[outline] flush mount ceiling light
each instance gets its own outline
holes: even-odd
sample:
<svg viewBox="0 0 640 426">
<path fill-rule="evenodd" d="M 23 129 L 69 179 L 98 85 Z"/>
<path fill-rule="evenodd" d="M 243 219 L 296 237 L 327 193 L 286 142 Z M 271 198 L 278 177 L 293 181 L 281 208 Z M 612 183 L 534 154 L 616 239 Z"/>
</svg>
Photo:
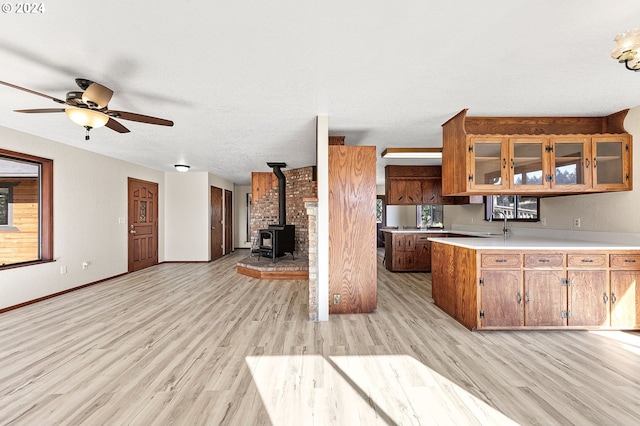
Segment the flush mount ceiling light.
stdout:
<svg viewBox="0 0 640 426">
<path fill-rule="evenodd" d="M 624 63 L 627 69 L 634 71 L 640 71 L 640 56 L 638 53 L 640 49 L 640 28 L 636 28 L 617 35 L 614 40 L 617 44 L 611 54 L 612 58 L 617 60 L 621 63 Z"/>
<path fill-rule="evenodd" d="M 190 168 L 190 166 L 188 165 L 181 164 L 177 164 L 173 166 L 175 167 L 175 169 L 179 172 L 187 172 Z"/>
<path fill-rule="evenodd" d="M 415 159 L 419 158 L 426 159 L 442 159 L 442 148 L 386 148 L 382 153 L 381 157 L 386 159 L 393 158 Z"/>
</svg>

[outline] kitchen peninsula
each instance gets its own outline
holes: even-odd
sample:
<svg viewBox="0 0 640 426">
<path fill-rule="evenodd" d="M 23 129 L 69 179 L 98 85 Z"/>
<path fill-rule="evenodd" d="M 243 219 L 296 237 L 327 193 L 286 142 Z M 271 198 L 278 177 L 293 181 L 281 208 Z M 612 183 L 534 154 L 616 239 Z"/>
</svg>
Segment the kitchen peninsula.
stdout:
<svg viewBox="0 0 640 426">
<path fill-rule="evenodd" d="M 388 270 L 394 272 L 410 271 L 413 272 L 427 272 L 431 271 L 431 244 L 430 237 L 448 238 L 457 237 L 482 237 L 499 235 L 484 232 L 462 231 L 453 231 L 440 228 L 410 228 L 406 229 L 383 229 L 385 245 L 385 265 Z"/>
<path fill-rule="evenodd" d="M 432 261 L 432 293 L 435 304 L 468 329 L 640 329 L 640 246 L 624 244 L 532 238 L 500 238 L 430 238 Z"/>
</svg>

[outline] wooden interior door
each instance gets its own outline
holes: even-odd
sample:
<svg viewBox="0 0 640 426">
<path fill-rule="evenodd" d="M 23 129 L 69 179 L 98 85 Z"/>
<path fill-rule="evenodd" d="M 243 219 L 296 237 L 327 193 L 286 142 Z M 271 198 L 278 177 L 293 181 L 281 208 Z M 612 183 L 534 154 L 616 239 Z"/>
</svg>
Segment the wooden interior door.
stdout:
<svg viewBox="0 0 640 426">
<path fill-rule="evenodd" d="M 233 250 L 233 212 L 232 191 L 226 190 L 224 192 L 225 204 L 224 202 L 225 208 L 224 233 L 224 255 L 231 253 Z"/>
<path fill-rule="evenodd" d="M 128 271 L 133 272 L 154 265 L 158 263 L 158 183 L 129 178 L 128 185 Z"/>
<path fill-rule="evenodd" d="M 212 185 L 211 190 L 211 260 L 215 260 L 223 256 L 223 252 L 222 245 L 223 241 L 222 210 L 223 192 L 221 188 L 213 187 Z"/>
</svg>

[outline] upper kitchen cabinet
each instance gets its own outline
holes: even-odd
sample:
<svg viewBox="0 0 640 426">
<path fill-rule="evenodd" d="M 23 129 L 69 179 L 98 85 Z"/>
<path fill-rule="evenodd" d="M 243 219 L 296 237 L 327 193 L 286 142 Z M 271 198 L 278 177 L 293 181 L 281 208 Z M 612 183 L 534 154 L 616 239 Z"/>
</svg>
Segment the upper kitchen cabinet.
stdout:
<svg viewBox="0 0 640 426">
<path fill-rule="evenodd" d="M 435 204 L 458 204 L 481 203 L 481 197 L 469 197 L 467 196 L 457 197 L 442 196 L 442 171 L 440 166 L 411 166 L 389 165 L 385 167 L 385 181 L 386 205 L 412 205 Z"/>
<path fill-rule="evenodd" d="M 445 123 L 443 129 L 442 191 L 443 195 L 467 195 L 524 194 L 541 196 L 590 192 L 623 191 L 632 189 L 631 169 L 632 139 L 622 126 L 628 109 L 605 117 L 467 117 L 465 109 Z"/>
</svg>

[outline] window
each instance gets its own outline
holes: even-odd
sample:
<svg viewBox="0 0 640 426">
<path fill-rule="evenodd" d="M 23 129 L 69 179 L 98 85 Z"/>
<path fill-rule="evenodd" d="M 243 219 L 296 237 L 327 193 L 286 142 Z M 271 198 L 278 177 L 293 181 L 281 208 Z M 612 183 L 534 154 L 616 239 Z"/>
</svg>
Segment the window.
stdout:
<svg viewBox="0 0 640 426">
<path fill-rule="evenodd" d="M 417 226 L 421 228 L 441 228 L 444 226 L 443 213 L 443 205 L 418 205 L 417 208 Z"/>
<path fill-rule="evenodd" d="M 539 221 L 539 198 L 533 197 L 514 195 L 495 195 L 485 197 L 485 220 L 491 221 L 494 220 L 503 220 L 505 216 L 512 221 Z"/>
<path fill-rule="evenodd" d="M 3 226 L 8 227 L 6 226 L 12 225 L 12 187 L 10 186 L 4 187 L 0 186 L 0 227 Z"/>
<path fill-rule="evenodd" d="M 0 268 L 20 266 L 40 262 L 53 260 L 53 241 L 52 237 L 53 221 L 53 210 L 52 206 L 53 192 L 53 164 L 52 160 L 37 157 L 10 151 L 0 150 Z"/>
</svg>

